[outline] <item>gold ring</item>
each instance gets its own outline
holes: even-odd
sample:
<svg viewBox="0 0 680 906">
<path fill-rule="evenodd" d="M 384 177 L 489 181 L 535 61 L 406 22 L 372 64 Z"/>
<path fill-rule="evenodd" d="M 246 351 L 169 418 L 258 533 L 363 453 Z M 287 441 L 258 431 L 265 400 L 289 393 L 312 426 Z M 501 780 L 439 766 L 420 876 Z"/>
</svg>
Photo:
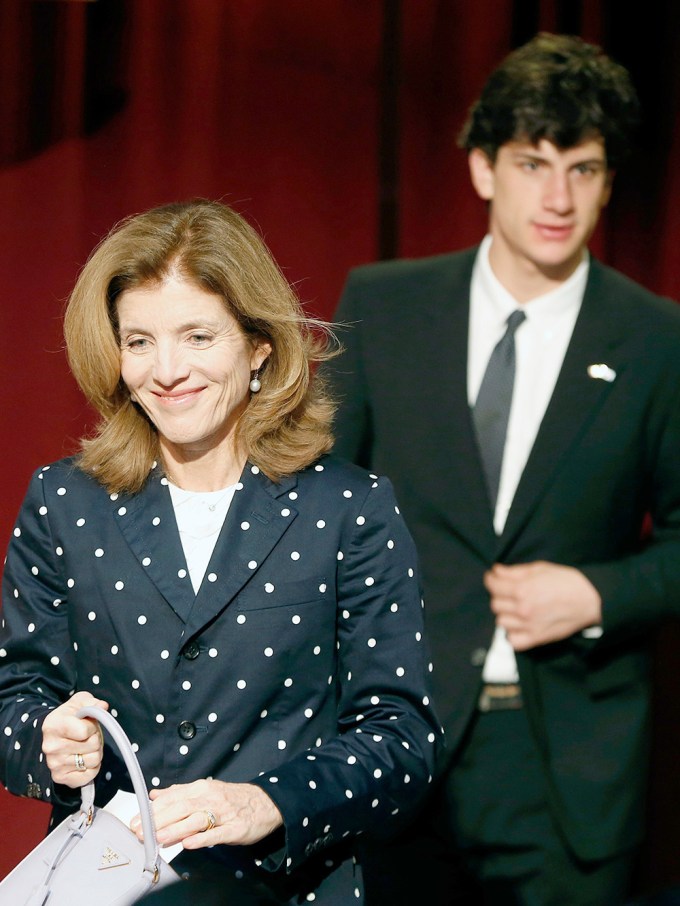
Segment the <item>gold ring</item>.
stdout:
<svg viewBox="0 0 680 906">
<path fill-rule="evenodd" d="M 207 821 L 206 827 L 204 828 L 203 832 L 206 832 L 212 829 L 216 826 L 217 822 L 215 814 L 209 809 L 201 810 L 206 815 Z"/>
<path fill-rule="evenodd" d="M 75 768 L 80 771 L 83 771 L 87 770 L 84 760 L 83 754 L 79 753 L 75 753 L 74 758 Z"/>
</svg>

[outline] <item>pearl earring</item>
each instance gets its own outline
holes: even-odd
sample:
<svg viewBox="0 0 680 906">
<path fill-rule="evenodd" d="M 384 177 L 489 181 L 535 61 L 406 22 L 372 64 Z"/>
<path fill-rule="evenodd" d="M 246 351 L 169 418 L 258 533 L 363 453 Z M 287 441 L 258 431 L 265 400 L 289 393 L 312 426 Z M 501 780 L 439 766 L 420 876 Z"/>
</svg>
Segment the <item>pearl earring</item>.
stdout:
<svg viewBox="0 0 680 906">
<path fill-rule="evenodd" d="M 252 379 L 249 384 L 250 391 L 253 393 L 258 393 L 261 388 L 261 382 L 259 379 L 259 370 L 256 370 Z"/>
</svg>

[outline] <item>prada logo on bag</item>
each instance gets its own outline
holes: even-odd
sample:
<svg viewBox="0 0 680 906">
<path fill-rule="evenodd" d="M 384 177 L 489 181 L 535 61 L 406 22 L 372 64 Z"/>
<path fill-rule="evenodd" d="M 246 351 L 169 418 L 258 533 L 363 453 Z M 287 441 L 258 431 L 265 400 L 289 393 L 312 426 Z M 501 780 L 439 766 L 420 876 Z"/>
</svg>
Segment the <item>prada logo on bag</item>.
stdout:
<svg viewBox="0 0 680 906">
<path fill-rule="evenodd" d="M 107 847 L 102 854 L 98 871 L 101 870 L 129 865 L 130 864 L 130 860 L 127 856 L 121 855 L 110 847 Z"/>
</svg>

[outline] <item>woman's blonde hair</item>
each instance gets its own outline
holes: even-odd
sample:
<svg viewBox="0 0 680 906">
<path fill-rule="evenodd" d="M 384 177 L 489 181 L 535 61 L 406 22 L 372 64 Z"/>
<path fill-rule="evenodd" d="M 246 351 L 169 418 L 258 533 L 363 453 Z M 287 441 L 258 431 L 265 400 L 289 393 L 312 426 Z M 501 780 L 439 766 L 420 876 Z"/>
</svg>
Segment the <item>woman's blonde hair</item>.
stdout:
<svg viewBox="0 0 680 906">
<path fill-rule="evenodd" d="M 334 408 L 318 375 L 312 378 L 312 365 L 330 357 L 328 325 L 305 316 L 300 303 L 260 237 L 240 215 L 226 205 L 203 199 L 162 206 L 129 218 L 118 224 L 93 252 L 79 276 L 65 313 L 65 338 L 70 367 L 82 391 L 101 417 L 94 436 L 82 439 L 79 463 L 109 490 L 135 492 L 142 487 L 161 452 L 156 428 L 132 401 L 121 376 L 121 352 L 117 326 L 116 299 L 126 290 L 159 282 L 173 269 L 203 290 L 219 295 L 248 338 L 268 341 L 273 349 L 260 375 L 261 391 L 253 395 L 238 425 L 238 438 L 250 461 L 273 481 L 307 466 L 333 445 L 330 425 Z"/>
</svg>

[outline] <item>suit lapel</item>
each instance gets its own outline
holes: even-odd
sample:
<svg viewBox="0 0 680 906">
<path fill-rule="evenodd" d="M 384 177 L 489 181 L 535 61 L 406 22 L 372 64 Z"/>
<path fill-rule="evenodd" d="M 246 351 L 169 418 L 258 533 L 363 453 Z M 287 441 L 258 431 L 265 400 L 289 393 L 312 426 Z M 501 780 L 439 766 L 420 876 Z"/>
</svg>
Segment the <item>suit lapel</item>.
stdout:
<svg viewBox="0 0 680 906">
<path fill-rule="evenodd" d="M 195 596 L 190 580 L 175 518 L 169 490 L 160 470 L 156 468 L 152 472 L 144 488 L 135 495 L 122 495 L 112 502 L 120 530 L 144 571 L 181 620 L 186 621 L 193 605 Z"/>
<path fill-rule="evenodd" d="M 476 253 L 476 249 L 455 258 L 457 269 L 444 271 L 437 292 L 430 295 L 430 305 L 426 312 L 427 323 L 440 355 L 434 358 L 432 395 L 427 404 L 430 422 L 436 426 L 436 444 L 432 445 L 433 455 L 440 458 L 439 466 L 431 470 L 433 475 L 447 475 L 453 471 L 455 463 L 465 463 L 465 481 L 455 483 L 448 481 L 438 482 L 436 494 L 450 515 L 461 514 L 462 523 L 452 527 L 485 557 L 489 557 L 496 543 L 491 510 L 467 394 L 468 339 L 471 277 Z"/>
<path fill-rule="evenodd" d="M 502 557 L 524 526 L 547 487 L 604 403 L 615 382 L 590 375 L 589 368 L 593 365 L 606 365 L 619 376 L 626 366 L 620 347 L 623 337 L 615 299 L 608 295 L 604 271 L 596 262 L 592 262 L 588 282 L 580 312 L 554 390 L 516 491 L 503 534 L 500 538 L 498 556 Z"/>
</svg>

